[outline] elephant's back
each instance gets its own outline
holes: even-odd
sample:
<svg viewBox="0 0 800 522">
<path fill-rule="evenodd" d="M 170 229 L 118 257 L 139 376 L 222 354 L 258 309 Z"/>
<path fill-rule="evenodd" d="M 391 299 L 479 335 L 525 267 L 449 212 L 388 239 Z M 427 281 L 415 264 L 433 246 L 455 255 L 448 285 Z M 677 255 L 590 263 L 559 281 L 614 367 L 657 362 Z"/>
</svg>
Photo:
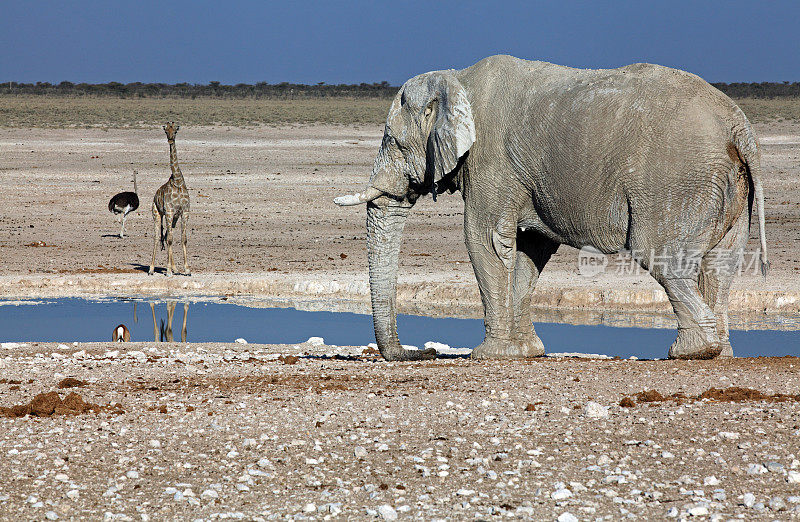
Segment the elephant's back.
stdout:
<svg viewBox="0 0 800 522">
<path fill-rule="evenodd" d="M 502 140 L 511 165 L 525 186 L 530 186 L 538 213 L 549 216 L 548 226 L 562 237 L 572 237 L 575 243 L 595 244 L 613 249 L 626 241 L 629 215 L 646 215 L 644 226 L 669 236 L 668 222 L 657 219 L 679 208 L 698 217 L 698 224 L 721 204 L 714 189 L 726 175 L 730 161 L 727 150 L 735 120 L 743 117 L 732 101 L 697 76 L 678 70 L 650 64 L 635 64 L 617 69 L 573 69 L 540 62 L 518 63 L 505 60 L 502 65 L 523 69 L 522 81 L 500 88 L 492 105 L 478 101 L 479 105 L 495 107 L 495 111 L 476 115 L 476 129 L 480 135 L 482 125 L 499 126 L 518 117 L 522 128 L 505 134 Z"/>
<path fill-rule="evenodd" d="M 592 69 L 574 68 L 542 61 L 520 59 L 506 55 L 489 56 L 466 69 L 455 72 L 466 86 L 473 104 L 495 106 L 499 111 L 527 109 L 545 104 L 549 107 L 560 105 L 560 115 L 567 111 L 572 117 L 579 117 L 581 112 L 607 112 L 613 110 L 612 116 L 620 117 L 657 118 L 666 114 L 688 109 L 715 115 L 723 119 L 735 119 L 737 108 L 732 100 L 698 76 L 682 70 L 649 63 L 636 63 L 613 69 Z"/>
</svg>

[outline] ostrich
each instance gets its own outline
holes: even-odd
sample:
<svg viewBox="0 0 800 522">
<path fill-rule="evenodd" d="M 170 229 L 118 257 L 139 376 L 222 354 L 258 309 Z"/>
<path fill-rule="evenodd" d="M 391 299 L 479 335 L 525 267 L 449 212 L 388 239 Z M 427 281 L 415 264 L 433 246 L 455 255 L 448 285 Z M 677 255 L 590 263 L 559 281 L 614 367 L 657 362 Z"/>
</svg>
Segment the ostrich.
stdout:
<svg viewBox="0 0 800 522">
<path fill-rule="evenodd" d="M 115 214 L 122 214 L 121 223 L 122 221 L 122 226 L 120 234 L 120 238 L 124 238 L 124 229 L 126 216 L 131 212 L 136 210 L 139 205 L 138 191 L 136 177 L 138 172 L 134 170 L 133 174 L 134 192 L 121 192 L 112 197 L 108 205 L 108 210 Z"/>
</svg>

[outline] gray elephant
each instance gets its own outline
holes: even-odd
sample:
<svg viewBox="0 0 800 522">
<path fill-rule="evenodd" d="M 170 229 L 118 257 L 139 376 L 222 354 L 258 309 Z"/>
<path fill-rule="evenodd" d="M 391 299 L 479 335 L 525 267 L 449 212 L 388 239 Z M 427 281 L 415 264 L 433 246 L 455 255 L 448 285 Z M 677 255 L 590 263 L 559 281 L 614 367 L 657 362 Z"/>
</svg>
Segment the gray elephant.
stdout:
<svg viewBox="0 0 800 522">
<path fill-rule="evenodd" d="M 757 202 L 762 272 L 766 273 L 767 263 L 760 158 L 756 137 L 744 113 L 727 97 L 694 74 L 651 64 L 635 64 L 615 69 L 585 70 L 496 55 L 465 69 L 428 72 L 406 81 L 393 101 L 366 192 L 336 198 L 337 205 L 367 204 L 367 237 L 373 319 L 378 348 L 387 361 L 435 358 L 435 350 L 405 350 L 397 340 L 395 307 L 398 254 L 407 215 L 419 196 L 459 190 L 463 196 L 465 238 L 485 309 L 485 339 L 471 354 L 477 359 L 524 358 L 544 355 L 544 347 L 533 328 L 530 309 L 531 295 L 541 270 L 562 243 L 579 248 L 590 246 L 606 254 L 627 250 L 664 287 L 678 320 L 678 336 L 668 351 L 671 358 L 709 358 L 733 354 L 729 343 L 727 305 L 732 280 L 747 241 L 752 205 Z"/>
</svg>

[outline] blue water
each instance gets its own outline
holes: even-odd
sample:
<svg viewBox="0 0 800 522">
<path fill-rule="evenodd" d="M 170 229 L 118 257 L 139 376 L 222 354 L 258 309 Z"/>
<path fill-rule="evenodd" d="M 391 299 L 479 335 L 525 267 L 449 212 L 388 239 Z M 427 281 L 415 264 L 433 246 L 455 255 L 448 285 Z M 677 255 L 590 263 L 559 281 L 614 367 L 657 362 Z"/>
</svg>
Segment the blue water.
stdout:
<svg viewBox="0 0 800 522">
<path fill-rule="evenodd" d="M 374 341 L 371 316 L 344 312 L 314 312 L 285 308 L 255 308 L 219 302 L 196 302 L 188 304 L 186 342 L 232 341 L 240 336 L 251 343 L 284 344 L 300 343 L 312 336 L 322 336 L 329 345 L 364 345 Z M 128 300 L 100 301 L 68 298 L 49 300 L 40 305 L 0 306 L 0 341 L 82 342 L 110 341 L 112 330 L 122 322 L 130 329 L 132 341 L 168 340 L 167 303 L 155 302 L 156 332 L 153 327 L 153 317 L 149 302 Z M 536 329 L 548 352 L 572 352 L 595 353 L 622 357 L 663 358 L 676 335 L 675 329 L 624 328 L 596 325 L 587 326 L 550 323 L 535 323 Z M 439 318 L 399 315 L 397 320 L 400 339 L 405 344 L 420 346 L 431 340 L 457 347 L 474 347 L 484 339 L 483 320 L 473 319 Z M 736 356 L 769 356 L 800 355 L 800 331 L 751 330 L 731 332 L 731 340 Z M 172 333 L 174 341 L 181 341 L 184 310 L 184 303 L 177 302 L 174 308 Z"/>
</svg>

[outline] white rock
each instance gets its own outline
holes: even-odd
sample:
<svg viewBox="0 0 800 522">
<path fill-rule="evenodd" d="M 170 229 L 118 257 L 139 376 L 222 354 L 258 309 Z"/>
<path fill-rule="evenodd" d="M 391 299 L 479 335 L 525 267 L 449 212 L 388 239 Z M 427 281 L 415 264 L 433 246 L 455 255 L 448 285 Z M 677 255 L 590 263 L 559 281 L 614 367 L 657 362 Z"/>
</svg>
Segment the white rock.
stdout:
<svg viewBox="0 0 800 522">
<path fill-rule="evenodd" d="M 384 520 L 388 520 L 393 521 L 398 519 L 398 514 L 394 508 L 387 504 L 385 504 L 378 507 L 378 513 Z"/>
<path fill-rule="evenodd" d="M 668 451 L 663 451 L 661 455 L 662 458 L 665 459 L 670 459 L 674 458 L 674 454 Z"/>
<path fill-rule="evenodd" d="M 240 344 L 248 344 L 247 340 L 246 340 L 243 338 L 237 338 L 236 340 L 235 338 L 235 343 Z"/>
<path fill-rule="evenodd" d="M 307 344 L 311 344 L 313 346 L 320 346 L 325 344 L 324 339 L 321 337 L 310 337 L 306 342 Z"/>
<path fill-rule="evenodd" d="M 304 513 L 312 513 L 317 511 L 317 506 L 313 503 L 308 503 L 304 505 L 303 510 Z"/>
<path fill-rule="evenodd" d="M 71 499 L 72 500 L 76 500 L 78 499 L 80 495 L 79 490 L 75 489 L 72 489 L 66 493 L 67 498 Z"/>
<path fill-rule="evenodd" d="M 476 491 L 468 489 L 462 488 L 456 492 L 457 495 L 462 496 L 472 496 L 476 493 L 474 492 Z"/>
<path fill-rule="evenodd" d="M 57 348 L 61 350 L 69 349 L 69 346 L 65 344 L 58 344 Z"/>
<path fill-rule="evenodd" d="M 565 488 L 561 488 L 551 493 L 551 498 L 554 500 L 563 500 L 568 498 L 572 496 L 572 492 Z"/>
<path fill-rule="evenodd" d="M 605 466 L 610 464 L 613 462 L 611 458 L 604 454 L 597 458 L 597 465 L 601 466 Z"/>
<path fill-rule="evenodd" d="M 251 448 L 256 446 L 257 444 L 256 440 L 252 438 L 245 438 L 243 442 L 243 447 L 247 448 Z"/>
<path fill-rule="evenodd" d="M 59 517 L 57 513 L 53 511 L 49 511 L 45 514 L 45 518 L 48 520 L 57 520 Z"/>
<path fill-rule="evenodd" d="M 786 510 L 786 505 L 782 497 L 774 497 L 769 501 L 768 505 L 771 510 L 776 511 L 782 511 Z"/>
<path fill-rule="evenodd" d="M 14 349 L 19 348 L 25 346 L 24 344 L 13 342 L 2 342 L 4 343 L 0 343 L 0 347 L 1 347 L 5 349 Z"/>
<path fill-rule="evenodd" d="M 695 506 L 688 509 L 687 513 L 691 516 L 707 516 L 709 512 L 708 508 L 704 506 Z"/>
<path fill-rule="evenodd" d="M 149 441 L 149 446 L 152 448 L 157 449 L 161 448 L 161 442 L 155 439 L 153 439 Z"/>
<path fill-rule="evenodd" d="M 706 486 L 714 486 L 719 484 L 720 482 L 716 477 L 712 475 L 712 476 L 705 477 L 703 483 Z"/>
<path fill-rule="evenodd" d="M 390 450 L 389 449 L 389 447 L 387 444 L 383 443 L 382 443 L 377 447 L 377 451 L 381 451 L 381 452 Z"/>
<path fill-rule="evenodd" d="M 766 467 L 760 464 L 753 463 L 748 466 L 747 471 L 747 475 L 757 475 L 767 473 L 768 471 Z"/>
<path fill-rule="evenodd" d="M 137 479 L 139 478 L 139 474 L 138 471 L 134 470 L 131 470 L 126 473 L 126 477 L 129 479 Z"/>
<path fill-rule="evenodd" d="M 55 475 L 55 480 L 65 483 L 69 481 L 69 476 L 63 473 L 60 473 Z"/>
<path fill-rule="evenodd" d="M 578 522 L 579 520 L 576 516 L 569 512 L 565 512 L 558 516 L 557 521 L 558 522 Z"/>
<path fill-rule="evenodd" d="M 271 462 L 268 458 L 264 457 L 264 458 L 259 459 L 257 463 L 258 466 L 264 468 L 271 467 L 273 466 Z"/>
<path fill-rule="evenodd" d="M 603 406 L 598 403 L 593 401 L 589 401 L 584 408 L 584 412 L 587 417 L 592 419 L 596 419 L 605 418 L 609 416 L 608 408 Z"/>
<path fill-rule="evenodd" d="M 201 493 L 200 498 L 206 500 L 211 500 L 219 498 L 219 495 L 217 491 L 209 488 L 210 489 L 206 489 Z"/>
<path fill-rule="evenodd" d="M 720 439 L 731 440 L 736 440 L 739 438 L 740 434 L 737 432 L 730 432 L 722 431 L 718 433 L 718 435 Z"/>
<path fill-rule="evenodd" d="M 800 483 L 800 472 L 796 471 L 789 471 L 787 477 L 787 482 L 792 483 Z"/>
<path fill-rule="evenodd" d="M 755 496 L 751 493 L 744 493 L 742 502 L 744 506 L 749 507 L 747 508 L 752 507 L 755 503 Z"/>
<path fill-rule="evenodd" d="M 365 458 L 367 455 L 367 451 L 364 447 L 360 446 L 356 446 L 354 450 L 354 456 L 359 459 Z"/>
</svg>

